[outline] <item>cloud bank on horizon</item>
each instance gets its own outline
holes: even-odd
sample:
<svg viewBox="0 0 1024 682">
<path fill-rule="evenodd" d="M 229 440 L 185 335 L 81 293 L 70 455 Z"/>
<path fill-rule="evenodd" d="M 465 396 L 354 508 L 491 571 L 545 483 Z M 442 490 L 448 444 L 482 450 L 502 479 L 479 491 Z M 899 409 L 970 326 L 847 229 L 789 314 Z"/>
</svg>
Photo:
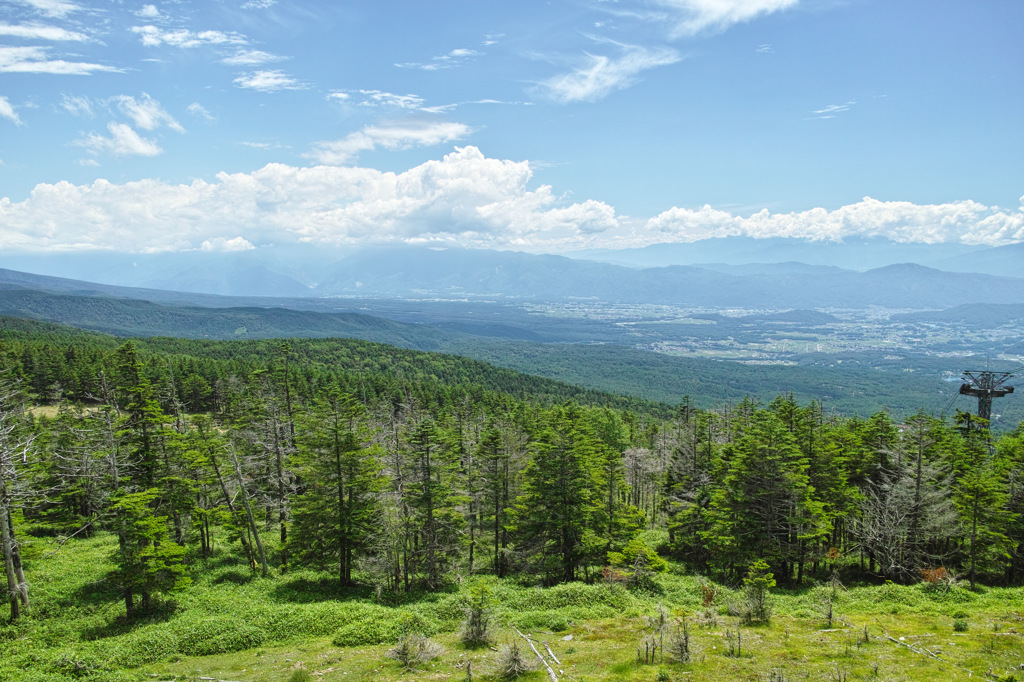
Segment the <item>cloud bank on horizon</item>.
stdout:
<svg viewBox="0 0 1024 682">
<path fill-rule="evenodd" d="M 1024 20 L 1024 3 L 952 4 L 811 0 L 622 0 L 548 4 L 453 2 L 436 5 L 412 1 L 334 3 L 321 0 L 183 0 L 108 4 L 88 0 L 0 0 L 0 206 L 0 250 L 238 251 L 291 242 L 346 245 L 416 243 L 557 252 L 586 248 L 622 248 L 732 236 L 834 240 L 878 236 L 904 242 L 1004 245 L 1024 240 L 1024 210 L 1018 205 L 1024 168 L 1024 89 L 1013 87 L 1024 50 L 1014 31 Z"/>
<path fill-rule="evenodd" d="M 559 252 L 588 247 L 620 248 L 736 236 L 840 241 L 852 237 L 882 237 L 902 242 L 987 244 L 995 246 L 1024 240 L 1024 196 L 1017 210 L 1005 210 L 966 200 L 936 206 L 865 199 L 832 211 L 820 208 L 790 213 L 771 213 L 766 209 L 745 217 L 707 206 L 697 209 L 673 207 L 648 219 L 619 216 L 612 205 L 596 200 L 570 201 L 546 184 L 530 189 L 533 170 L 528 162 L 488 158 L 476 147 L 468 146 L 399 173 L 359 167 L 322 165 L 307 167 L 271 164 L 251 173 L 220 173 L 214 182 L 198 181 L 178 185 L 152 180 L 115 184 L 102 179 L 85 186 L 65 182 L 38 185 L 24 202 L 0 199 L 0 240 L 11 250 L 239 251 L 264 245 L 300 242 L 339 246 L 400 243 Z"/>
</svg>

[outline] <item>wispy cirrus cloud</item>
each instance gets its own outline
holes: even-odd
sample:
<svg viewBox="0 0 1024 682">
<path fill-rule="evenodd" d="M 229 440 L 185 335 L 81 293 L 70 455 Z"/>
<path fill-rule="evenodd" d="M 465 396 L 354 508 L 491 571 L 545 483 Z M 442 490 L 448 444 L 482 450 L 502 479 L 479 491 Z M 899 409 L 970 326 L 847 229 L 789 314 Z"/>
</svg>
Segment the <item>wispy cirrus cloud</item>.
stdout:
<svg viewBox="0 0 1024 682">
<path fill-rule="evenodd" d="M 93 104 L 91 99 L 86 96 L 75 96 L 64 94 L 61 102 L 60 107 L 69 113 L 75 116 L 85 116 L 89 117 L 93 116 Z"/>
<path fill-rule="evenodd" d="M 5 118 L 19 126 L 22 125 L 22 121 L 17 114 L 6 96 L 0 96 L 0 118 Z"/>
<path fill-rule="evenodd" d="M 66 0 L 14 0 L 22 5 L 31 7 L 40 13 L 46 16 L 56 18 L 63 18 L 73 12 L 81 11 L 84 9 L 82 6 Z"/>
<path fill-rule="evenodd" d="M 151 47 L 169 46 L 183 48 L 195 48 L 205 46 L 240 45 L 248 43 L 248 39 L 242 34 L 235 32 L 226 32 L 215 30 L 209 30 L 196 32 L 186 29 L 165 30 L 150 24 L 142 26 L 134 26 L 129 30 L 139 36 L 141 42 L 144 46 Z"/>
<path fill-rule="evenodd" d="M 621 54 L 613 57 L 586 53 L 584 62 L 569 72 L 548 79 L 540 84 L 542 92 L 555 101 L 565 103 L 580 101 L 596 101 L 633 84 L 642 72 L 658 67 L 673 64 L 683 59 L 678 52 L 669 48 L 649 48 L 640 46 L 616 44 Z"/>
<path fill-rule="evenodd" d="M 299 90 L 309 88 L 307 84 L 293 78 L 282 70 L 261 70 L 241 75 L 232 81 L 239 87 L 245 89 L 250 89 L 265 92 L 274 92 L 284 90 Z"/>
<path fill-rule="evenodd" d="M 234 54 L 221 59 L 221 63 L 232 66 L 258 66 L 269 63 L 288 60 L 288 57 L 281 56 L 259 50 L 238 50 Z"/>
<path fill-rule="evenodd" d="M 186 111 L 192 116 L 202 120 L 208 123 L 213 123 L 216 119 L 207 109 L 197 102 L 194 102 L 187 107 Z"/>
<path fill-rule="evenodd" d="M 255 149 L 266 150 L 289 149 L 289 145 L 273 142 L 242 141 L 238 144 Z"/>
<path fill-rule="evenodd" d="M 491 99 L 481 99 L 479 100 L 470 100 L 440 105 L 421 107 L 418 110 L 428 113 L 438 114 L 451 112 L 463 106 L 472 105 L 496 105 L 519 106 L 532 106 L 534 102 L 524 101 L 506 101 Z"/>
<path fill-rule="evenodd" d="M 415 147 L 429 146 L 459 140 L 472 133 L 472 128 L 465 124 L 455 122 L 433 121 L 405 121 L 379 125 L 368 126 L 339 140 L 317 143 L 312 151 L 305 155 L 321 164 L 334 165 L 342 165 L 352 162 L 363 152 L 381 148 L 391 150 L 409 149 Z"/>
<path fill-rule="evenodd" d="M 654 4 L 663 11 L 651 17 L 659 21 L 667 21 L 671 26 L 670 35 L 674 38 L 691 36 L 708 31 L 722 31 L 735 24 L 747 22 L 758 17 L 789 9 L 797 5 L 800 0 L 654 0 Z"/>
<path fill-rule="evenodd" d="M 853 106 L 857 104 L 857 100 L 851 100 L 844 103 L 829 105 L 820 109 L 812 111 L 808 119 L 831 119 L 842 113 L 849 111 Z"/>
<path fill-rule="evenodd" d="M 412 62 L 396 63 L 395 66 L 401 68 L 426 70 L 427 71 L 434 71 L 456 67 L 461 65 L 482 54 L 478 51 L 468 48 L 457 48 L 443 55 L 436 56 L 427 62 Z"/>
<path fill-rule="evenodd" d="M 78 62 L 49 58 L 49 48 L 38 46 L 16 47 L 0 46 L 0 72 L 13 73 L 27 73 L 69 75 L 89 75 L 96 72 L 122 72 L 122 69 L 106 65 L 84 62 Z"/>
<path fill-rule="evenodd" d="M 111 136 L 107 137 L 95 133 L 91 133 L 77 140 L 73 144 L 81 147 L 94 154 L 106 154 L 114 156 L 145 156 L 150 157 L 160 155 L 163 151 L 154 141 L 140 136 L 127 124 L 115 122 L 110 122 L 107 127 Z"/>
<path fill-rule="evenodd" d="M 185 133 L 184 129 L 177 120 L 166 111 L 159 102 L 155 100 L 146 93 L 142 93 L 141 97 L 137 99 L 128 95 L 119 95 L 111 98 L 110 102 L 114 105 L 126 116 L 131 119 L 136 127 L 145 130 L 154 130 L 160 127 L 165 126 L 180 133 Z"/>
<path fill-rule="evenodd" d="M 406 94 L 402 95 L 378 90 L 342 90 L 329 93 L 326 99 L 341 103 L 367 107 L 392 107 L 402 109 L 420 109 L 425 101 L 422 97 L 412 94 Z"/>
<path fill-rule="evenodd" d="M 93 40 L 86 34 L 55 26 L 40 24 L 20 24 L 14 25 L 6 23 L 0 23 L 0 35 L 25 39 L 75 42 L 89 42 Z"/>
</svg>

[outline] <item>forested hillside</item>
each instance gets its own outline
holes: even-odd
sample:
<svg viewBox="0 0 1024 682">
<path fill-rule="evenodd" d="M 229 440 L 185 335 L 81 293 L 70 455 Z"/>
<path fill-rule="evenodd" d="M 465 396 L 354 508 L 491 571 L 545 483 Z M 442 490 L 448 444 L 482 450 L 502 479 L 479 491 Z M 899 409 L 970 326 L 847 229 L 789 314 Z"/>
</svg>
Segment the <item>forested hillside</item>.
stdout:
<svg viewBox="0 0 1024 682">
<path fill-rule="evenodd" d="M 867 419 L 838 416 L 784 394 L 765 404 L 747 399 L 714 411 L 699 409 L 684 396 L 675 407 L 584 390 L 463 359 L 349 340 L 240 341 L 128 340 L 25 321 L 9 321 L 0 333 L 0 518 L 12 620 L 29 623 L 7 632 L 17 666 L 43 641 L 32 612 L 34 573 L 45 537 L 61 539 L 55 551 L 73 553 L 80 542 L 110 540 L 109 573 L 102 577 L 105 593 L 116 595 L 124 624 L 169 617 L 166 609 L 231 555 L 256 576 L 312 569 L 333 576 L 318 591 L 366 586 L 381 598 L 446 590 L 476 574 L 547 586 L 577 581 L 651 588 L 669 564 L 729 586 L 767 574 L 781 585 L 798 586 L 840 574 L 849 579 L 917 583 L 931 571 L 962 578 L 965 587 L 1024 583 L 1024 429 L 991 440 L 985 424 L 963 412 L 949 422 L 922 412 L 899 424 L 881 411 Z M 229 652 L 266 639 L 265 633 L 226 646 Z"/>
</svg>

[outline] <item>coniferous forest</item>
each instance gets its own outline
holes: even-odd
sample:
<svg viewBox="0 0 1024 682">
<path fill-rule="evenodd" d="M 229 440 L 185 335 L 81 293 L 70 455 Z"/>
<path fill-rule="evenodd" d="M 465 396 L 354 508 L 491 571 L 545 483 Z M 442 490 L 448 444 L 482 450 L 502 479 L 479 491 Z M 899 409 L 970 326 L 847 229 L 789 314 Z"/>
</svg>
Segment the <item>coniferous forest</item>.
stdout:
<svg viewBox="0 0 1024 682">
<path fill-rule="evenodd" d="M 0 522 L 10 621 L 0 628 L 0 679 L 188 679 L 204 655 L 272 657 L 273 647 L 318 640 L 320 660 L 236 673 L 231 679 L 305 679 L 342 672 L 342 660 L 367 679 L 417 670 L 454 679 L 513 677 L 667 679 L 704 670 L 713 679 L 796 679 L 768 649 L 786 617 L 785 642 L 799 626 L 846 636 L 846 658 L 828 649 L 820 669 L 852 680 L 910 664 L 850 654 L 851 642 L 963 675 L 987 666 L 888 635 L 900 615 L 924 620 L 923 629 L 990 629 L 989 677 L 1002 679 L 1024 648 L 1008 629 L 1021 628 L 1024 575 L 1024 428 L 998 434 L 966 411 L 946 419 L 922 412 L 898 421 L 881 410 L 867 419 L 834 414 L 819 404 L 798 404 L 784 389 L 768 404 L 747 400 L 710 410 L 695 408 L 687 395 L 672 406 L 584 390 L 459 358 L 349 340 L 201 341 L 163 338 L 132 340 L 7 319 L 0 331 Z M 585 656 L 588 641 L 619 642 L 618 660 L 596 661 Z M 717 656 L 742 667 L 724 673 Z M 542 638 L 560 650 L 536 653 Z M 360 669 L 350 646 L 371 661 Z"/>
</svg>

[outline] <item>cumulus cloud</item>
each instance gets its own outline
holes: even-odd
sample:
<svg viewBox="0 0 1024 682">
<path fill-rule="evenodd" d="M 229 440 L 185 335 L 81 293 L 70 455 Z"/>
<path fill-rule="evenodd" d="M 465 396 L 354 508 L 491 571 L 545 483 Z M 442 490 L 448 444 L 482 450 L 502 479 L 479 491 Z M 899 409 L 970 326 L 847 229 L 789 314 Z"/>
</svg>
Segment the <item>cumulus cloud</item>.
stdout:
<svg viewBox="0 0 1024 682">
<path fill-rule="evenodd" d="M 107 154 L 115 156 L 155 156 L 161 154 L 163 150 L 153 141 L 142 137 L 126 124 L 114 122 L 110 122 L 107 127 L 111 137 L 105 137 L 95 133 L 91 133 L 73 143 L 82 147 L 95 154 Z"/>
<path fill-rule="evenodd" d="M 164 30 L 152 25 L 132 26 L 131 31 L 140 36 L 140 40 L 145 47 L 158 47 L 164 45 L 183 48 L 194 48 L 203 46 L 241 44 L 247 43 L 246 37 L 240 33 L 211 30 L 195 32 L 186 29 Z"/>
<path fill-rule="evenodd" d="M 283 90 L 296 90 L 308 88 L 306 84 L 296 80 L 281 70 L 262 70 L 236 77 L 233 82 L 239 87 L 245 89 L 251 89 L 264 92 L 273 92 Z"/>
<path fill-rule="evenodd" d="M 673 26 L 672 33 L 674 37 L 691 36 L 705 31 L 724 30 L 732 25 L 749 21 L 760 16 L 770 14 L 796 6 L 800 0 L 655 0 L 655 4 L 663 8 L 669 13 L 669 19 Z"/>
<path fill-rule="evenodd" d="M 41 73 L 64 75 L 89 75 L 95 72 L 121 72 L 122 70 L 114 67 L 86 62 L 71 62 L 59 59 L 50 59 L 48 55 L 48 48 L 39 46 L 15 47 L 0 46 L 0 72 L 15 73 Z"/>
<path fill-rule="evenodd" d="M 647 243 L 666 242 L 691 242 L 709 238 L 740 236 L 759 238 L 780 237 L 837 242 L 849 237 L 883 237 L 899 242 L 915 242 L 930 243 L 959 242 L 970 244 L 1000 245 L 1024 240 L 1024 209 L 1009 211 L 968 200 L 934 205 L 919 205 L 908 202 L 892 201 L 884 202 L 866 196 L 862 201 L 832 211 L 816 208 L 801 212 L 772 214 L 765 209 L 748 217 L 736 216 L 706 205 L 697 210 L 674 207 L 647 221 L 644 237 Z"/>
<path fill-rule="evenodd" d="M 123 249 L 129 244 L 146 244 L 149 250 L 228 249 L 269 242 L 282 243 L 298 241 L 327 244 L 414 243 L 430 242 L 488 247 L 531 245 L 578 245 L 579 240 L 618 227 L 613 208 L 600 202 L 567 203 L 547 186 L 529 189 L 532 172 L 529 163 L 487 158 L 475 147 L 466 147 L 398 174 L 373 169 L 331 166 L 297 167 L 274 163 L 252 173 L 219 174 L 215 181 L 176 185 L 150 180 L 117 184 L 102 180 L 80 186 L 65 182 L 37 185 L 25 201 L 0 200 L 0 241 L 9 248 L 26 250 Z"/>
<path fill-rule="evenodd" d="M 39 24 L 29 24 L 15 25 L 0 23 L 0 34 L 18 38 L 57 41 L 70 41 L 87 42 L 91 40 L 88 36 L 82 33 L 71 31 L 58 27 Z"/>
<path fill-rule="evenodd" d="M 88 185 L 38 184 L 23 202 L 0 198 L 0 243 L 10 250 L 125 249 L 144 244 L 147 250 L 240 250 L 267 243 L 283 244 L 298 241 L 316 244 L 430 243 L 476 247 L 560 251 L 590 246 L 621 247 L 732 236 L 775 237 L 838 241 L 850 237 L 884 237 L 899 241 L 950 242 L 996 245 L 1024 241 L 1024 206 L 1010 211 L 969 201 L 932 205 L 880 201 L 871 198 L 831 211 L 819 208 L 801 212 L 772 214 L 765 210 L 745 218 L 707 206 L 696 210 L 673 208 L 645 222 L 616 215 L 614 207 L 597 200 L 570 201 L 546 184 L 532 189 L 533 169 L 529 162 L 487 158 L 475 147 L 468 146 L 400 173 L 348 166 L 297 167 L 274 163 L 250 173 L 221 173 L 213 180 L 174 185 L 150 179 L 117 185 L 102 179 Z"/>
<path fill-rule="evenodd" d="M 289 58 L 258 50 L 238 50 L 233 54 L 222 59 L 221 63 L 233 66 L 257 66 L 278 61 L 286 60 Z"/>
<path fill-rule="evenodd" d="M 356 159 L 361 152 L 382 148 L 391 150 L 406 149 L 421 146 L 429 146 L 458 140 L 470 134 L 473 130 L 465 124 L 454 122 L 426 121 L 407 121 L 366 127 L 359 131 L 350 134 L 341 140 L 318 143 L 307 156 L 323 164 L 338 165 L 348 163 Z"/>
<path fill-rule="evenodd" d="M 6 96 L 0 96 L 0 117 L 8 119 L 16 125 L 20 125 L 23 124 Z"/>
<path fill-rule="evenodd" d="M 577 101 L 596 101 L 616 91 L 632 85 L 641 72 L 657 67 L 672 64 L 681 60 L 681 56 L 674 50 L 665 48 L 653 49 L 639 46 L 621 45 L 622 54 L 616 57 L 587 54 L 585 63 L 575 68 L 571 72 L 559 75 L 545 81 L 541 85 L 549 97 L 559 102 L 565 103 Z"/>
<path fill-rule="evenodd" d="M 142 93 L 142 96 L 138 99 L 128 95 L 120 95 L 113 97 L 110 101 L 125 115 L 132 120 L 136 127 L 145 130 L 154 130 L 162 126 L 166 126 L 180 133 L 185 133 L 184 129 L 160 104 L 146 93 Z"/>
<path fill-rule="evenodd" d="M 200 247 L 200 251 L 213 252 L 235 252 L 253 250 L 257 247 L 243 237 L 238 236 L 230 239 L 219 237 L 203 241 Z"/>
<path fill-rule="evenodd" d="M 147 4 L 135 12 L 136 16 L 143 19 L 149 19 L 153 20 L 163 18 L 158 8 L 155 5 Z"/>
</svg>

